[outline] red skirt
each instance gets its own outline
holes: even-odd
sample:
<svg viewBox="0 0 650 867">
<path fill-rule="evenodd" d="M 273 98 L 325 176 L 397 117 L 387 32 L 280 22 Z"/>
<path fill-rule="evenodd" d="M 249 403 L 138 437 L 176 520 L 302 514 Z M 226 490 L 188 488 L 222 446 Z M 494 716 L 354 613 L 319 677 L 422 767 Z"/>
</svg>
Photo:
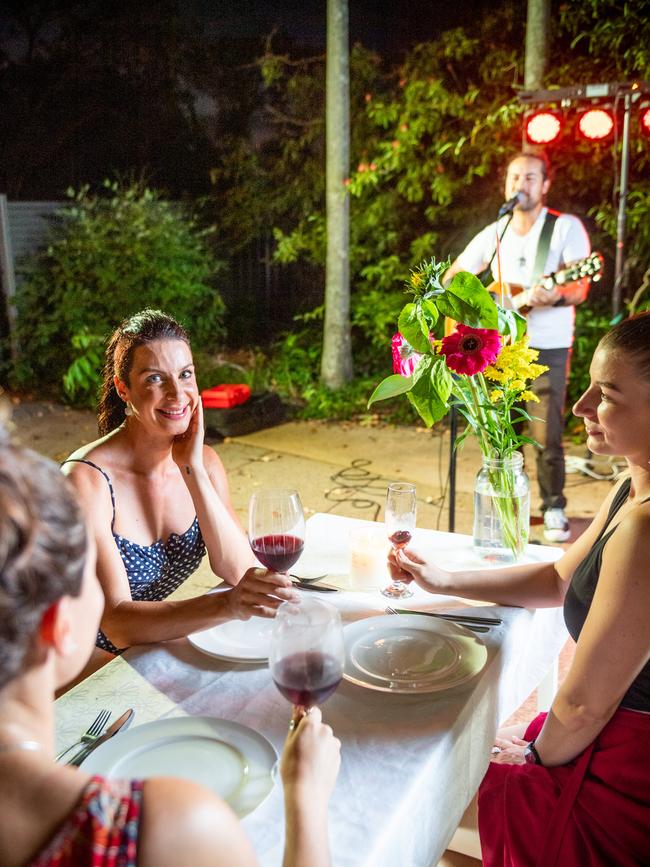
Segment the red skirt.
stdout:
<svg viewBox="0 0 650 867">
<path fill-rule="evenodd" d="M 650 865 L 650 715 L 619 708 L 592 744 L 567 765 L 550 768 L 534 765 L 514 765 L 491 763 L 479 790 L 478 819 L 484 867 L 626 867 Z M 546 716 L 541 713 L 528 727 L 524 739 L 530 740 L 539 734 Z"/>
</svg>

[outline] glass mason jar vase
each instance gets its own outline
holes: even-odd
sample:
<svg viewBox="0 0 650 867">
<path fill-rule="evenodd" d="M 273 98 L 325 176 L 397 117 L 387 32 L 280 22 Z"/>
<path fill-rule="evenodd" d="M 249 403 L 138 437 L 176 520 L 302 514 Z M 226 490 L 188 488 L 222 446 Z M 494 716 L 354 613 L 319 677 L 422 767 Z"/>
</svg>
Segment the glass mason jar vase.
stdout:
<svg viewBox="0 0 650 867">
<path fill-rule="evenodd" d="M 474 489 L 474 518 L 473 547 L 480 557 L 490 562 L 515 563 L 522 555 L 528 540 L 530 515 L 530 499 L 529 480 L 523 468 L 523 455 L 518 451 L 504 458 L 483 456 L 483 465 L 476 478 Z"/>
</svg>

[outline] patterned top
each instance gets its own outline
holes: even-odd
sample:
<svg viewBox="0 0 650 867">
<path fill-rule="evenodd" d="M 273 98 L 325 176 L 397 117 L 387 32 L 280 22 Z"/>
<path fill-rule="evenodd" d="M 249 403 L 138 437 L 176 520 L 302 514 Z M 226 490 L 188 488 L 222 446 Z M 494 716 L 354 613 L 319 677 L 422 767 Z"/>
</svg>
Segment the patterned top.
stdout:
<svg viewBox="0 0 650 867">
<path fill-rule="evenodd" d="M 165 599 L 197 570 L 206 551 L 197 517 L 183 534 L 171 533 L 166 543 L 160 539 L 150 545 L 140 545 L 114 532 L 116 502 L 113 487 L 108 474 L 100 467 L 89 460 L 71 459 L 64 462 L 78 462 L 87 464 L 100 472 L 108 483 L 113 509 L 111 530 L 127 574 L 132 600 L 137 601 L 159 601 Z M 102 649 L 115 653 L 120 652 L 100 630 L 96 643 Z"/>
<path fill-rule="evenodd" d="M 107 780 L 94 775 L 83 791 L 79 803 L 52 839 L 31 863 L 30 867 L 131 867 L 136 867 L 138 835 L 143 793 L 143 781 Z"/>
</svg>

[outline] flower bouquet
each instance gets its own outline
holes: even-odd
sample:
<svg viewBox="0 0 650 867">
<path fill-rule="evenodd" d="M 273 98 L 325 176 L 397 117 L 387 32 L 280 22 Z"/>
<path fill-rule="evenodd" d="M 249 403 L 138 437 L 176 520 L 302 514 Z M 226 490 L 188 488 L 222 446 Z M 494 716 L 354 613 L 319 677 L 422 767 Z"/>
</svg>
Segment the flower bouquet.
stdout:
<svg viewBox="0 0 650 867">
<path fill-rule="evenodd" d="M 407 286 L 414 299 L 405 305 L 398 318 L 398 332 L 392 340 L 394 374 L 385 378 L 375 389 L 368 404 L 405 393 L 427 426 L 435 425 L 454 405 L 468 423 L 455 442 L 457 448 L 470 433 L 476 436 L 484 459 L 481 488 L 477 480 L 474 542 L 479 548 L 502 547 L 506 553 L 505 559 L 517 559 L 522 553 L 528 540 L 529 498 L 521 493 L 522 457 L 518 450 L 525 443 L 537 444 L 518 429 L 519 423 L 530 418 L 521 403 L 538 398 L 529 390 L 529 384 L 548 368 L 536 363 L 538 352 L 529 348 L 526 335 L 526 320 L 518 313 L 498 305 L 476 276 L 465 272 L 458 272 L 448 286 L 443 287 L 441 279 L 449 264 L 432 260 L 411 273 Z M 498 523 L 499 546 L 485 541 L 481 525 Z M 440 339 L 434 336 L 445 318 L 456 326 Z M 484 498 L 486 490 L 493 516 L 476 514 L 488 508 Z"/>
</svg>

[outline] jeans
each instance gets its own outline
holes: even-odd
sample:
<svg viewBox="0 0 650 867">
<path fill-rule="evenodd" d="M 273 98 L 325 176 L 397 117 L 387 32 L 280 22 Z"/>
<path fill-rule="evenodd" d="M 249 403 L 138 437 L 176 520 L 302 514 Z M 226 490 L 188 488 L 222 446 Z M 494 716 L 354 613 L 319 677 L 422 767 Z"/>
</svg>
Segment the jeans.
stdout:
<svg viewBox="0 0 650 867">
<path fill-rule="evenodd" d="M 538 417 L 528 423 L 530 435 L 542 446 L 536 452 L 537 475 L 542 511 L 552 508 L 564 508 L 567 502 L 564 495 L 565 469 L 563 443 L 565 398 L 570 364 L 571 348 L 559 348 L 555 349 L 539 349 L 538 363 L 548 366 L 549 370 L 532 382 L 531 389 L 539 398 L 540 403 L 530 402 L 525 407 L 530 415 Z"/>
</svg>

